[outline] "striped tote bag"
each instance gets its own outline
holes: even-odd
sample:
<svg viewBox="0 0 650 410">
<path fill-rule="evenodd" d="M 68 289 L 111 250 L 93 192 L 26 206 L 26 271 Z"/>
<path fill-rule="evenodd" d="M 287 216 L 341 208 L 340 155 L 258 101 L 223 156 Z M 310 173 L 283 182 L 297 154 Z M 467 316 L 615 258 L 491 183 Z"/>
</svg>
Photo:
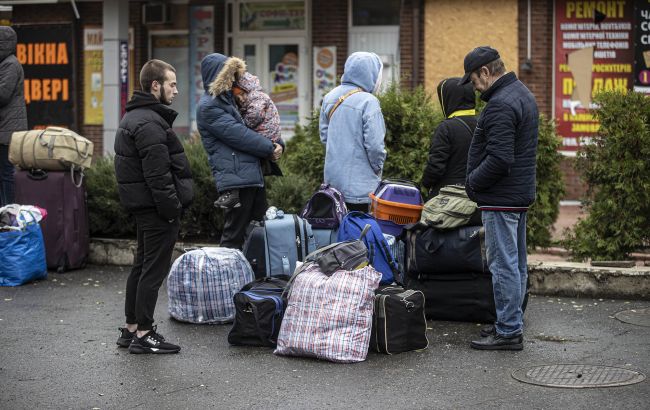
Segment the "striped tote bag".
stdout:
<svg viewBox="0 0 650 410">
<path fill-rule="evenodd" d="M 233 321 L 235 312 L 233 297 L 244 285 L 254 280 L 254 275 L 251 267 L 241 251 L 235 249 L 212 247 L 206 247 L 188 251 L 175 260 L 169 272 L 167 285 L 169 314 L 176 320 L 199 324 L 218 324 L 229 323 Z"/>
<path fill-rule="evenodd" d="M 316 263 L 311 263 L 300 273 L 294 279 L 288 300 L 288 305 L 281 325 L 275 353 L 279 355 L 312 357 L 342 363 L 350 363 L 364 361 L 368 352 L 372 323 L 374 296 L 382 275 L 371 266 L 352 271 L 341 270 L 335 271 L 330 277 L 323 274 Z"/>
</svg>

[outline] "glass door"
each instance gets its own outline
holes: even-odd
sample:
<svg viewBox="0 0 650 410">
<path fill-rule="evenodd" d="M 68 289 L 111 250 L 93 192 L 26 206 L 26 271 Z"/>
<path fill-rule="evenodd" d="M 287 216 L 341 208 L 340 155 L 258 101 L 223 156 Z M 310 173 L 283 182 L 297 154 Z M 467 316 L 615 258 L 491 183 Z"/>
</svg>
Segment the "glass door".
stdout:
<svg viewBox="0 0 650 410">
<path fill-rule="evenodd" d="M 289 38 L 272 38 L 241 39 L 237 41 L 234 47 L 234 55 L 243 57 L 247 64 L 247 68 L 249 72 L 258 76 L 265 92 L 269 94 L 279 111 L 281 123 L 282 135 L 285 140 L 293 136 L 296 122 L 304 121 L 307 113 L 309 98 L 307 80 L 308 60 L 303 39 Z"/>
</svg>

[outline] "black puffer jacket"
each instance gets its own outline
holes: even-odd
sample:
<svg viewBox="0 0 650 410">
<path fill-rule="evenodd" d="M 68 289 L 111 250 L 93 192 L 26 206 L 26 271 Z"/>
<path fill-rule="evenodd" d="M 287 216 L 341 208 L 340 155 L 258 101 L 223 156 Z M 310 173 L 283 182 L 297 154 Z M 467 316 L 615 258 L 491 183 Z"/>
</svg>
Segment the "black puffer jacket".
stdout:
<svg viewBox="0 0 650 410">
<path fill-rule="evenodd" d="M 429 192 L 429 197 L 436 196 L 441 188 L 446 185 L 461 184 L 465 183 L 467 165 L 467 157 L 473 133 L 477 123 L 474 111 L 476 98 L 472 84 L 458 85 L 460 78 L 449 78 L 441 81 L 437 88 L 438 96 L 444 115 L 446 119 L 440 123 L 432 137 L 427 164 L 422 177 L 422 183 Z"/>
<path fill-rule="evenodd" d="M 488 103 L 479 118 L 470 149 L 468 159 L 466 190 L 469 197 L 484 209 L 526 208 L 534 202 L 536 195 L 536 156 L 538 137 L 538 108 L 534 97 L 524 84 L 518 80 L 515 74 L 511 72 L 501 77 L 488 89 L 480 97 Z"/>
<path fill-rule="evenodd" d="M 24 73 L 21 65 L 14 55 L 16 47 L 17 39 L 15 31 L 10 27 L 0 26 L 0 144 L 7 145 L 10 143 L 11 136 L 14 131 L 22 131 L 28 129 L 27 116 L 24 95 Z"/>
<path fill-rule="evenodd" d="M 155 210 L 164 219 L 169 220 L 177 218 L 183 209 L 191 204 L 193 197 L 193 182 L 189 164 L 182 145 L 171 126 L 178 113 L 162 104 L 150 93 L 135 91 L 133 97 L 126 105 L 127 112 L 121 120 L 115 142 L 115 169 L 121 203 L 130 213 L 139 213 Z"/>
</svg>

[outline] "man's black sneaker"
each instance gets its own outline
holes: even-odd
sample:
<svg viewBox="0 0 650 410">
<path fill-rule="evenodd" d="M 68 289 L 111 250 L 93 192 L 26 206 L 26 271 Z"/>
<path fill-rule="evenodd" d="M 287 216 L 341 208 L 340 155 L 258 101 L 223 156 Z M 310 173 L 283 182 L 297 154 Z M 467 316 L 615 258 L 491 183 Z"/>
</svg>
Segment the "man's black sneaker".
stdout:
<svg viewBox="0 0 650 410">
<path fill-rule="evenodd" d="M 241 205 L 239 198 L 239 194 L 238 190 L 226 190 L 214 203 L 215 207 L 223 208 L 227 209 L 240 207 Z"/>
<path fill-rule="evenodd" d="M 132 341 L 135 337 L 135 333 L 130 332 L 127 328 L 118 328 L 118 329 L 121 333 L 117 340 L 116 344 L 121 347 L 129 347 Z"/>
<path fill-rule="evenodd" d="M 482 350 L 523 350 L 523 335 L 519 335 L 511 337 L 505 337 L 498 334 L 494 334 L 471 342 L 471 348 Z"/>
<path fill-rule="evenodd" d="M 492 335 L 496 335 L 496 329 L 494 324 L 490 324 L 485 326 L 480 329 L 480 336 L 482 337 L 486 337 Z"/>
<path fill-rule="evenodd" d="M 129 346 L 129 353 L 136 354 L 164 354 L 177 353 L 181 350 L 180 346 L 166 342 L 163 336 L 159 334 L 153 329 L 140 338 L 134 337 L 133 341 Z"/>
</svg>

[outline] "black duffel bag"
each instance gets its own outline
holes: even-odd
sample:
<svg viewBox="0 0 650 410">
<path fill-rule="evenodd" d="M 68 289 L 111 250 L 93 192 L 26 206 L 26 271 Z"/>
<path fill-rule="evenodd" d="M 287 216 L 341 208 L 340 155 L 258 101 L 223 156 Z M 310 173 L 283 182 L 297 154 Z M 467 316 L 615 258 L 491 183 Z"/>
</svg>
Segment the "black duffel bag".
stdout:
<svg viewBox="0 0 650 410">
<path fill-rule="evenodd" d="M 388 285 L 376 289 L 373 314 L 373 320 L 370 343 L 370 349 L 380 353 L 393 354 L 409 351 L 428 348 L 428 340 L 426 334 L 427 327 L 425 315 L 425 297 L 422 291 L 405 289 L 401 286 Z"/>
<path fill-rule="evenodd" d="M 435 274 L 445 274 L 471 272 L 489 274 L 485 250 L 484 231 L 483 227 L 477 226 L 466 226 L 444 231 L 435 229 L 422 224 L 415 224 L 406 226 L 403 236 L 406 246 L 406 261 L 405 265 L 406 276 L 417 277 L 422 274 L 428 275 Z"/>
<path fill-rule="evenodd" d="M 283 295 L 288 282 L 289 278 L 284 276 L 276 276 L 257 279 L 246 285 L 234 295 L 235 316 L 233 326 L 228 335 L 228 342 L 233 345 L 260 346 L 275 347 L 286 305 L 286 300 Z"/>
</svg>

